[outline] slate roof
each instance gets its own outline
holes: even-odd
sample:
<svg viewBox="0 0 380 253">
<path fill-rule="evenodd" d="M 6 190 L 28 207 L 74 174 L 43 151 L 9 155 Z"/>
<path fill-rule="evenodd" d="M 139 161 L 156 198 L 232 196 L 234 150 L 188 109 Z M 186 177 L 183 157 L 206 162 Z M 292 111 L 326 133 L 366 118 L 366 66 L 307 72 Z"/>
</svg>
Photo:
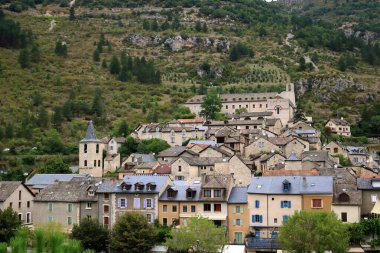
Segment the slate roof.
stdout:
<svg viewBox="0 0 380 253">
<path fill-rule="evenodd" d="M 362 146 L 347 146 L 346 148 L 350 155 L 351 154 L 357 154 L 364 155 L 368 152 L 367 151 L 366 147 Z"/>
<path fill-rule="evenodd" d="M 303 135 L 316 134 L 316 129 L 310 129 L 306 130 L 300 129 L 295 129 L 294 132 L 299 135 Z"/>
<path fill-rule="evenodd" d="M 358 189 L 367 190 L 371 190 L 380 191 L 380 187 L 378 188 L 374 188 L 372 185 L 372 181 L 376 181 L 380 182 L 380 178 L 357 178 L 357 185 Z"/>
<path fill-rule="evenodd" d="M 247 203 L 248 201 L 247 187 L 233 187 L 230 194 L 228 201 L 229 204 L 240 203 Z"/>
<path fill-rule="evenodd" d="M 320 173 L 316 170 L 315 169 L 311 170 L 266 170 L 263 174 L 263 176 L 318 176 L 319 174 Z"/>
<path fill-rule="evenodd" d="M 2 202 L 8 199 L 13 192 L 21 185 L 21 181 L 0 181 L 0 202 Z"/>
<path fill-rule="evenodd" d="M 333 194 L 333 177 L 329 176 L 305 176 L 307 177 L 299 176 L 267 176 L 265 177 L 252 177 L 250 185 L 248 189 L 248 193 L 253 194 L 283 194 L 287 195 L 314 194 Z M 290 191 L 286 192 L 283 191 L 283 183 L 286 180 L 291 183 Z"/>
<path fill-rule="evenodd" d="M 202 126 L 191 127 L 173 126 L 169 126 L 169 124 L 152 123 L 150 124 L 143 124 L 142 127 L 144 127 L 143 132 L 153 132 L 151 133 L 158 132 L 168 132 L 170 133 L 171 131 L 178 132 L 187 131 L 185 132 L 200 131 L 205 131 L 206 129 Z"/>
<path fill-rule="evenodd" d="M 234 119 L 238 118 L 251 117 L 259 117 L 272 116 L 273 112 L 265 111 L 267 112 L 245 112 L 238 114 L 226 114 L 226 117 L 230 119 L 234 118 Z"/>
<path fill-rule="evenodd" d="M 193 151 L 188 149 L 187 147 L 183 146 L 173 146 L 175 147 L 171 147 L 162 151 L 158 154 L 158 157 L 176 157 L 180 156 L 183 152 L 187 152 L 195 156 L 198 156 L 199 154 Z"/>
<path fill-rule="evenodd" d="M 102 142 L 96 136 L 96 131 L 92 121 L 89 121 L 88 126 L 85 137 L 80 141 L 83 142 Z"/>
<path fill-rule="evenodd" d="M 227 158 L 217 157 L 181 157 L 185 162 L 192 166 L 211 166 L 215 164 L 215 163 L 227 161 L 228 160 Z"/>
<path fill-rule="evenodd" d="M 33 188 L 43 188 L 49 185 L 53 184 L 58 181 L 69 181 L 74 178 L 77 177 L 84 177 L 84 175 L 74 174 L 35 174 L 34 176 L 29 179 L 25 180 L 25 185 L 29 186 L 33 186 Z"/>
<path fill-rule="evenodd" d="M 219 147 L 214 146 L 210 146 L 200 151 L 199 153 L 201 153 L 208 149 L 209 148 L 221 153 L 226 156 L 230 156 L 229 157 L 233 156 L 232 154 L 224 150 L 219 148 Z"/>
<path fill-rule="evenodd" d="M 156 161 L 156 159 L 153 154 L 145 154 L 133 153 L 130 156 L 130 157 L 134 157 L 135 160 L 136 158 L 136 162 L 152 162 Z"/>
<path fill-rule="evenodd" d="M 346 126 L 350 126 L 350 125 L 346 120 L 337 118 L 332 118 L 328 120 L 331 121 L 337 125 Z"/>
<path fill-rule="evenodd" d="M 181 181 L 175 180 L 177 181 L 174 181 L 168 186 L 159 199 L 161 201 L 199 201 L 201 193 L 201 184 L 199 183 L 192 183 L 185 181 Z M 194 198 L 187 198 L 186 195 L 186 190 L 190 188 L 194 190 L 195 190 L 195 194 Z M 174 194 L 174 197 L 168 197 L 167 191 L 170 187 L 171 188 L 176 191 L 176 194 Z"/>
<path fill-rule="evenodd" d="M 325 161 L 331 160 L 330 159 L 328 151 L 320 150 L 318 151 L 304 151 L 301 156 L 301 158 L 302 160 L 307 159 L 314 162 Z"/>
<path fill-rule="evenodd" d="M 218 144 L 214 141 L 210 140 L 191 140 L 187 143 L 189 144 L 206 145 L 215 146 Z"/>
<path fill-rule="evenodd" d="M 61 181 L 50 185 L 45 188 L 35 197 L 34 202 L 69 202 L 94 201 L 98 200 L 96 196 L 89 196 L 87 190 L 91 187 L 96 188 L 94 180 L 87 178 L 74 178 L 70 181 Z"/>
<path fill-rule="evenodd" d="M 163 188 L 170 178 L 166 175 L 158 175 L 138 174 L 133 175 L 129 175 L 125 176 L 122 182 L 106 182 L 99 185 L 97 191 L 99 193 L 134 193 L 132 194 L 139 193 L 151 193 L 156 194 L 160 192 L 161 188 Z M 149 183 L 155 183 L 156 189 L 148 191 L 146 185 Z M 139 183 L 144 184 L 144 188 L 141 190 L 135 190 L 134 184 Z M 130 190 L 123 190 L 121 185 L 122 183 L 131 184 Z"/>
<path fill-rule="evenodd" d="M 294 152 L 290 153 L 292 154 L 285 160 L 292 161 L 300 161 L 300 160 Z"/>
<path fill-rule="evenodd" d="M 228 189 L 230 184 L 232 180 L 232 176 L 230 175 L 215 174 L 213 175 L 204 175 L 202 178 L 202 188 L 224 188 Z"/>
</svg>

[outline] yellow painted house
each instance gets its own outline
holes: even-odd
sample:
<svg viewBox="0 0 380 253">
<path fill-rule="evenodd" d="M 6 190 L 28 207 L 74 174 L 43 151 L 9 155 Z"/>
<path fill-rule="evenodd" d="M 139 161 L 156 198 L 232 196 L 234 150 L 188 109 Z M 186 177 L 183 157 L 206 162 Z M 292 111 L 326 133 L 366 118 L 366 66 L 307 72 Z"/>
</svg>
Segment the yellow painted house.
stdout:
<svg viewBox="0 0 380 253">
<path fill-rule="evenodd" d="M 227 223 L 228 227 L 228 239 L 231 244 L 243 244 L 245 240 L 246 235 L 248 232 L 250 223 L 249 222 L 248 202 L 247 197 L 247 187 L 233 187 L 230 194 L 228 201 L 228 219 Z"/>
</svg>

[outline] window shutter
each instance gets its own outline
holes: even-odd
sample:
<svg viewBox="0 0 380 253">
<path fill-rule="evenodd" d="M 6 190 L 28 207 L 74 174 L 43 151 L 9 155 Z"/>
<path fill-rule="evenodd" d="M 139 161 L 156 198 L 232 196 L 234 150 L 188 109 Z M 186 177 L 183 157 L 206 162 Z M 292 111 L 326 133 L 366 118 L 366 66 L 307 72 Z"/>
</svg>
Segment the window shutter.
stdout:
<svg viewBox="0 0 380 253">
<path fill-rule="evenodd" d="M 233 226 L 236 226 L 236 219 L 233 219 Z"/>
<path fill-rule="evenodd" d="M 155 204 L 155 200 L 153 197 L 151 200 L 151 208 L 154 209 Z"/>
<path fill-rule="evenodd" d="M 284 206 L 284 202 L 282 200 L 281 202 L 281 208 L 285 207 Z"/>
<path fill-rule="evenodd" d="M 146 209 L 147 205 L 147 199 L 144 199 L 143 204 L 143 208 Z"/>
<path fill-rule="evenodd" d="M 252 218 L 252 223 L 255 223 L 255 215 L 253 213 Z"/>
<path fill-rule="evenodd" d="M 125 198 L 125 208 L 129 207 L 128 206 L 127 198 Z"/>
<path fill-rule="evenodd" d="M 264 222 L 263 221 L 263 217 L 264 216 L 260 215 L 260 223 Z"/>
<path fill-rule="evenodd" d="M 243 226 L 243 219 L 240 219 L 240 226 Z"/>
<path fill-rule="evenodd" d="M 152 215 L 151 213 L 151 223 L 153 223 L 155 218 L 153 213 Z"/>
<path fill-rule="evenodd" d="M 120 208 L 121 206 L 121 198 L 118 198 L 117 203 L 117 207 Z"/>
<path fill-rule="evenodd" d="M 291 208 L 291 201 L 288 201 L 288 208 Z"/>
<path fill-rule="evenodd" d="M 255 207 L 258 208 L 260 207 L 260 202 L 261 201 L 257 200 L 255 202 Z"/>
<path fill-rule="evenodd" d="M 240 213 L 244 213 L 244 207 L 242 205 L 240 208 Z"/>
<path fill-rule="evenodd" d="M 235 214 L 236 212 L 236 206 L 234 206 L 232 210 L 232 213 Z"/>
</svg>

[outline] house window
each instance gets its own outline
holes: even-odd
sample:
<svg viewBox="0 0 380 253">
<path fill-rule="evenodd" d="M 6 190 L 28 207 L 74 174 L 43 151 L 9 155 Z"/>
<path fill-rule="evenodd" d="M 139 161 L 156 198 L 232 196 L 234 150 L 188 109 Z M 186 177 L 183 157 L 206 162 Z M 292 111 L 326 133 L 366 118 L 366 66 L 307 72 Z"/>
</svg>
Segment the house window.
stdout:
<svg viewBox="0 0 380 253">
<path fill-rule="evenodd" d="M 104 205 L 103 208 L 103 212 L 105 213 L 109 213 L 109 205 Z"/>
<path fill-rule="evenodd" d="M 181 168 L 182 170 L 181 166 L 178 166 L 178 171 L 181 172 Z"/>
<path fill-rule="evenodd" d="M 99 144 L 96 144 L 96 153 L 99 153 Z"/>
<path fill-rule="evenodd" d="M 234 232 L 234 243 L 238 244 L 242 244 L 243 243 L 242 232 Z"/>
<path fill-rule="evenodd" d="M 31 213 L 29 212 L 27 213 L 26 214 L 26 223 L 29 224 L 31 223 Z"/>
<path fill-rule="evenodd" d="M 152 214 L 146 214 L 147 221 L 150 223 L 152 222 Z"/>
<path fill-rule="evenodd" d="M 276 109 L 276 113 L 279 114 L 280 114 L 280 108 L 278 106 Z"/>
<path fill-rule="evenodd" d="M 204 207 L 204 211 L 208 211 L 207 212 L 211 211 L 211 204 L 206 204 L 205 202 Z"/>
<path fill-rule="evenodd" d="M 140 207 L 140 198 L 134 198 L 134 209 L 139 209 Z"/>
<path fill-rule="evenodd" d="M 23 202 L 19 202 L 18 204 L 18 208 L 21 209 L 22 203 Z"/>
<path fill-rule="evenodd" d="M 187 211 L 187 205 L 184 205 L 183 208 L 183 212 L 186 213 Z"/>
<path fill-rule="evenodd" d="M 30 208 L 30 201 L 27 201 L 27 208 Z"/>
<path fill-rule="evenodd" d="M 172 212 L 177 212 L 177 207 L 178 206 L 174 205 L 172 207 Z"/>
<path fill-rule="evenodd" d="M 103 217 L 103 222 L 104 226 L 108 226 L 109 224 L 109 217 Z"/>
<path fill-rule="evenodd" d="M 96 159 L 95 161 L 94 159 L 94 167 L 96 167 L 97 163 Z"/>
<path fill-rule="evenodd" d="M 48 222 L 52 222 L 53 221 L 53 217 L 52 216 L 48 216 Z"/>
<path fill-rule="evenodd" d="M 53 203 L 48 203 L 48 210 L 50 213 L 53 209 Z"/>
<path fill-rule="evenodd" d="M 10 201 L 9 207 L 12 208 L 13 203 L 11 202 Z"/>
<path fill-rule="evenodd" d="M 22 216 L 23 214 L 22 213 L 18 213 L 18 217 L 19 221 L 22 221 Z"/>
<path fill-rule="evenodd" d="M 334 149 L 334 153 L 338 153 L 338 148 L 335 147 Z"/>
<path fill-rule="evenodd" d="M 167 226 L 168 225 L 167 222 L 167 218 L 163 218 L 162 221 L 163 226 Z"/>
<path fill-rule="evenodd" d="M 72 217 L 68 216 L 70 217 L 67 217 L 67 224 L 70 225 L 72 224 Z"/>
<path fill-rule="evenodd" d="M 232 109 L 235 109 L 235 105 L 232 105 Z"/>
<path fill-rule="evenodd" d="M 274 218 L 274 223 L 277 223 L 278 222 L 277 218 Z"/>
<path fill-rule="evenodd" d="M 92 216 L 90 215 L 86 215 L 86 218 L 89 220 L 93 219 L 92 218 Z"/>
<path fill-rule="evenodd" d="M 347 213 L 346 212 L 342 212 L 341 215 L 341 221 L 343 222 L 347 222 Z"/>
<path fill-rule="evenodd" d="M 234 219 L 234 226 L 241 226 L 242 225 L 241 220 L 242 219 Z"/>
<path fill-rule="evenodd" d="M 228 109 L 228 105 L 226 105 L 225 108 Z"/>
<path fill-rule="evenodd" d="M 196 207 L 197 206 L 193 205 L 191 207 L 191 212 L 194 213 L 196 212 Z"/>
<path fill-rule="evenodd" d="M 214 212 L 221 212 L 221 204 L 214 204 Z"/>
<path fill-rule="evenodd" d="M 262 215 L 252 215 L 252 222 L 255 223 L 262 223 L 263 219 Z"/>
<path fill-rule="evenodd" d="M 87 160 L 84 160 L 84 166 L 87 167 Z"/>
<path fill-rule="evenodd" d="M 259 107 L 262 108 L 262 104 L 259 104 Z"/>
<path fill-rule="evenodd" d="M 241 206 L 235 206 L 235 213 L 242 213 Z"/>
<path fill-rule="evenodd" d="M 291 208 L 291 201 L 281 201 L 281 208 Z"/>
<path fill-rule="evenodd" d="M 109 200 L 109 193 L 105 193 L 104 196 L 104 200 Z"/>
<path fill-rule="evenodd" d="M 255 208 L 260 208 L 260 201 L 259 200 L 255 200 Z"/>
<path fill-rule="evenodd" d="M 87 144 L 84 144 L 84 153 L 87 153 Z"/>
<path fill-rule="evenodd" d="M 19 200 L 21 200 L 21 197 L 22 193 L 23 192 L 19 191 Z"/>
<path fill-rule="evenodd" d="M 211 190 L 209 189 L 205 189 L 204 192 L 204 197 L 211 197 Z"/>
<path fill-rule="evenodd" d="M 322 199 L 312 199 L 312 208 L 322 208 Z"/>
<path fill-rule="evenodd" d="M 345 193 L 341 193 L 338 198 L 339 202 L 349 202 L 350 200 L 350 199 L 349 195 Z"/>
<path fill-rule="evenodd" d="M 289 218 L 289 216 L 288 215 L 284 215 L 283 218 L 283 223 L 287 221 Z"/>
<path fill-rule="evenodd" d="M 167 212 L 167 205 L 163 205 L 163 212 Z"/>
<path fill-rule="evenodd" d="M 92 203 L 91 202 L 87 202 L 86 205 L 86 209 L 92 209 Z"/>
<path fill-rule="evenodd" d="M 101 165 L 101 160 L 98 160 L 98 167 L 102 166 Z"/>
<path fill-rule="evenodd" d="M 167 193 L 168 197 L 169 198 L 173 198 L 175 194 L 175 191 L 171 189 L 168 189 Z"/>
<path fill-rule="evenodd" d="M 377 201 L 377 195 L 376 194 L 372 194 L 371 197 L 371 202 L 374 203 Z"/>
<path fill-rule="evenodd" d="M 221 197 L 221 190 L 214 190 L 214 197 Z"/>
<path fill-rule="evenodd" d="M 253 108 L 255 108 L 255 104 L 253 104 Z"/>
<path fill-rule="evenodd" d="M 181 181 L 185 180 L 184 179 L 184 176 L 175 176 L 175 179 Z"/>
<path fill-rule="evenodd" d="M 152 208 L 152 199 L 146 199 L 146 208 Z"/>
<path fill-rule="evenodd" d="M 72 212 L 72 204 L 70 202 L 68 205 L 68 212 Z"/>
</svg>

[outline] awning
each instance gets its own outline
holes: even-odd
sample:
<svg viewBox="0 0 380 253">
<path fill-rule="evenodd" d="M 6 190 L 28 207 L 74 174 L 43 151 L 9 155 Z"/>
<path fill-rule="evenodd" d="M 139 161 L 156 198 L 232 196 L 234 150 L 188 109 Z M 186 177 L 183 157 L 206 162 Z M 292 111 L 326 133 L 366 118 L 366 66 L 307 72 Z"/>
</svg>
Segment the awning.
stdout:
<svg viewBox="0 0 380 253">
<path fill-rule="evenodd" d="M 378 199 L 375 204 L 371 212 L 373 214 L 379 214 L 380 216 L 380 200 Z"/>
</svg>

